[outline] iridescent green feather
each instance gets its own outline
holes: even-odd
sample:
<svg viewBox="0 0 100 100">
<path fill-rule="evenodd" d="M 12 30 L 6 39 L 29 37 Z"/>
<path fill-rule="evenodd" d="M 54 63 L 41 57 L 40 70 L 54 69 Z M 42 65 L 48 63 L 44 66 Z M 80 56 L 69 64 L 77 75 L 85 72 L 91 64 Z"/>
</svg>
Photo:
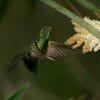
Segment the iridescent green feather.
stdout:
<svg viewBox="0 0 100 100">
<path fill-rule="evenodd" d="M 37 47 L 41 50 L 44 48 L 45 44 L 45 42 L 49 42 L 46 40 L 49 40 L 49 36 L 51 28 L 52 27 L 47 27 L 49 26 L 45 27 L 40 31 L 39 35 L 39 39 L 37 41 Z"/>
</svg>

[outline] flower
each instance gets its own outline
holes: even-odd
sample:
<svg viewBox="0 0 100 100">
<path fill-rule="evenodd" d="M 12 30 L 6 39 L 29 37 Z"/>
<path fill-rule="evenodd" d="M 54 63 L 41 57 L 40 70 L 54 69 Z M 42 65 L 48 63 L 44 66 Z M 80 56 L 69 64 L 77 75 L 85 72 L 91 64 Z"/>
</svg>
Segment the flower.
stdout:
<svg viewBox="0 0 100 100">
<path fill-rule="evenodd" d="M 66 39 L 65 45 L 70 45 L 75 44 L 72 46 L 74 50 L 76 48 L 82 46 L 84 46 L 82 48 L 82 52 L 85 53 L 93 51 L 95 52 L 99 50 L 100 50 L 100 40 L 87 30 L 79 24 L 75 22 L 72 20 L 72 25 L 73 23 L 76 34 L 71 37 L 67 40 Z M 91 25 L 99 31 L 100 31 L 100 21 L 96 20 L 92 20 L 87 17 L 84 17 L 84 19 L 82 19 Z"/>
</svg>

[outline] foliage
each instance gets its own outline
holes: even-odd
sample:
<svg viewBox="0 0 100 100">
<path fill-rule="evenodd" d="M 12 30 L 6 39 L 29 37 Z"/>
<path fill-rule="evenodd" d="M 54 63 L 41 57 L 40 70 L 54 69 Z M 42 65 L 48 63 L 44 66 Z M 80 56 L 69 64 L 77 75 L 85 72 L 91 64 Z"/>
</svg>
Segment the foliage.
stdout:
<svg viewBox="0 0 100 100">
<path fill-rule="evenodd" d="M 17 90 L 11 94 L 11 95 L 7 97 L 7 100 L 21 100 L 21 99 L 29 87 L 29 83 L 27 84 L 26 84 L 22 86 Z"/>
</svg>

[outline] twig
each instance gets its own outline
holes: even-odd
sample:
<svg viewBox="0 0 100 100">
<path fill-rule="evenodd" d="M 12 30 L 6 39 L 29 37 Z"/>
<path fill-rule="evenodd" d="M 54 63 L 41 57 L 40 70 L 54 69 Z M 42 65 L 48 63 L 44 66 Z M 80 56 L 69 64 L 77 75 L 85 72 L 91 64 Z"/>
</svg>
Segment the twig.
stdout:
<svg viewBox="0 0 100 100">
<path fill-rule="evenodd" d="M 73 4 L 70 0 L 66 0 L 67 4 L 71 5 L 70 6 L 73 10 L 79 17 L 83 18 L 82 14 L 78 11 L 78 10 Z"/>
<path fill-rule="evenodd" d="M 81 5 L 87 8 L 88 9 L 89 9 L 94 12 L 96 12 L 100 14 L 100 9 L 95 6 L 95 5 L 90 2 L 88 1 L 90 0 L 74 0 L 76 1 Z"/>
</svg>

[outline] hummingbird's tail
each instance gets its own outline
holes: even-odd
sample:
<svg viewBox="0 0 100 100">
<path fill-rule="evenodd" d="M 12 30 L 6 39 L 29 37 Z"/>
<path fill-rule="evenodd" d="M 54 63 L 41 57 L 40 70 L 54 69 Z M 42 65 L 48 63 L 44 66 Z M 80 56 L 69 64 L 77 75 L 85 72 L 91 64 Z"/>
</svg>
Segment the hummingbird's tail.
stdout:
<svg viewBox="0 0 100 100">
<path fill-rule="evenodd" d="M 8 64 L 3 65 L 2 69 L 0 69 L 0 74 L 4 74 L 10 72 L 8 71 L 12 71 L 15 67 L 16 68 L 17 65 L 22 61 L 21 56 L 22 58 L 22 54 L 21 54 L 17 56 L 16 56 L 12 59 L 11 60 Z"/>
<path fill-rule="evenodd" d="M 30 58 L 32 57 L 28 57 L 24 55 L 23 58 L 22 58 L 24 63 L 26 67 L 29 71 L 34 73 L 36 76 L 37 73 L 37 69 L 38 59 L 39 58 L 35 57 Z"/>
</svg>

